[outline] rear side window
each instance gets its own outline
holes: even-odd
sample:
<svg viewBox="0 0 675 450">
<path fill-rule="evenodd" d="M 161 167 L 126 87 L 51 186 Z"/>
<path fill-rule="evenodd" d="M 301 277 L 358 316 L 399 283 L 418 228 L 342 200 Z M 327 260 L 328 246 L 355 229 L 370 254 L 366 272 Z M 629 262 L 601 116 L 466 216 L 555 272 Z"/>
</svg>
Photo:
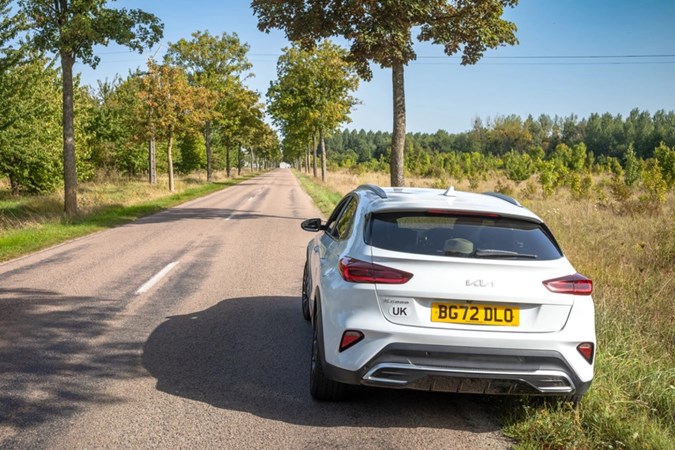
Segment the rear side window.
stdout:
<svg viewBox="0 0 675 450">
<path fill-rule="evenodd" d="M 550 233 L 543 225 L 523 220 L 499 217 L 465 215 L 450 213 L 397 212 L 393 213 L 376 213 L 371 215 L 367 228 L 366 241 L 369 245 L 388 250 L 427 255 L 490 259 L 551 260 L 562 258 L 562 253 Z"/>
</svg>

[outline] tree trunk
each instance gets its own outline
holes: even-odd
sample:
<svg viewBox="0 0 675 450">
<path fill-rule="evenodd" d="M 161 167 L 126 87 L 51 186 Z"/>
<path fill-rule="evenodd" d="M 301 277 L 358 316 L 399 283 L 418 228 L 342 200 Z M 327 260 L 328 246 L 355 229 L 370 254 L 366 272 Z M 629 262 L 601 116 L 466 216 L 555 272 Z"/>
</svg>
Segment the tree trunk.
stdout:
<svg viewBox="0 0 675 450">
<path fill-rule="evenodd" d="M 9 180 L 11 188 L 11 192 L 12 196 L 18 196 L 20 193 L 20 185 L 16 178 L 10 174 L 9 176 Z"/>
<path fill-rule="evenodd" d="M 237 175 L 239 176 L 241 175 L 242 159 L 242 145 L 240 142 L 238 145 L 237 165 Z"/>
<path fill-rule="evenodd" d="M 313 158 L 313 177 L 317 179 L 317 150 L 316 133 L 313 133 L 312 138 Z"/>
<path fill-rule="evenodd" d="M 254 168 L 254 154 L 252 149 L 248 151 L 250 151 L 250 171 L 253 172 Z"/>
<path fill-rule="evenodd" d="M 63 115 L 62 119 L 63 131 L 63 151 L 64 173 L 64 212 L 67 217 L 74 217 L 77 213 L 77 178 L 75 148 L 74 123 L 74 115 L 73 82 L 72 71 L 74 63 L 74 57 L 66 52 L 61 54 L 63 103 Z"/>
<path fill-rule="evenodd" d="M 309 144 L 307 145 L 305 156 L 305 165 L 306 173 L 309 174 L 311 169 L 310 170 L 311 161 L 310 152 L 311 154 L 311 149 L 309 148 Z"/>
<path fill-rule="evenodd" d="M 168 165 L 169 183 L 169 189 L 172 193 L 175 189 L 174 181 L 173 164 L 172 157 L 173 135 L 173 126 L 170 126 L 168 135 L 167 156 Z"/>
<path fill-rule="evenodd" d="M 231 173 L 230 160 L 230 142 L 229 138 L 226 138 L 225 144 L 226 152 L 226 174 L 227 178 L 230 178 Z"/>
<path fill-rule="evenodd" d="M 391 168 L 391 183 L 392 187 L 400 187 L 404 186 L 404 155 L 406 128 L 405 97 L 404 88 L 404 65 L 401 63 L 395 63 L 392 67 L 393 105 L 393 113 L 394 118 L 393 123 L 392 146 L 390 162 Z"/>
<path fill-rule="evenodd" d="M 327 177 L 326 175 L 327 169 L 326 154 L 325 141 L 324 136 L 323 129 L 320 129 L 320 134 L 321 156 L 322 164 L 321 168 L 322 182 L 326 182 Z"/>
<path fill-rule="evenodd" d="M 212 182 L 212 160 L 211 137 L 211 121 L 207 121 L 204 128 L 205 146 L 206 150 L 207 176 L 207 182 Z"/>
<path fill-rule="evenodd" d="M 154 186 L 157 182 L 156 167 L 156 143 L 155 138 L 154 125 L 152 125 L 150 138 L 149 145 L 149 159 L 148 163 L 149 177 L 149 183 Z"/>
</svg>

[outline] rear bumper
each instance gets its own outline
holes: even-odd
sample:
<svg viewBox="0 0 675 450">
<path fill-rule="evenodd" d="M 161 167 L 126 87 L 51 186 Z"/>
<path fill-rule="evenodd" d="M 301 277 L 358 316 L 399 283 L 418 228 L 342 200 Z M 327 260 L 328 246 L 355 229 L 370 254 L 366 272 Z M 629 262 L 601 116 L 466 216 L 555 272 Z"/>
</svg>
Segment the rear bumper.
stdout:
<svg viewBox="0 0 675 450">
<path fill-rule="evenodd" d="M 348 384 L 359 384 L 371 386 L 450 392 L 493 394 L 578 395 L 584 395 L 592 381 L 582 382 L 565 361 L 561 354 L 554 351 L 532 350 L 501 350 L 465 347 L 434 346 L 411 344 L 393 344 L 386 347 L 360 369 L 355 371 L 346 370 L 324 362 L 324 371 L 329 378 Z"/>
</svg>

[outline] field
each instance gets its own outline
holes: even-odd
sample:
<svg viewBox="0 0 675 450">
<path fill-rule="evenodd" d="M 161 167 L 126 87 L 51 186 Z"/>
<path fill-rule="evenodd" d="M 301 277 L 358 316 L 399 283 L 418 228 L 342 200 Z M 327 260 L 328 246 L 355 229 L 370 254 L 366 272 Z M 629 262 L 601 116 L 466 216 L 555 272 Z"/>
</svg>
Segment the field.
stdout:
<svg viewBox="0 0 675 450">
<path fill-rule="evenodd" d="M 514 196 L 546 221 L 556 236 L 568 258 L 579 272 L 593 279 L 598 347 L 594 384 L 577 408 L 565 403 L 546 403 L 530 399 L 491 399 L 501 407 L 504 432 L 518 441 L 517 448 L 528 449 L 606 448 L 665 449 L 675 448 L 675 255 L 675 193 L 671 191 L 660 208 L 643 208 L 636 194 L 622 201 L 613 200 L 608 184 L 601 179 L 595 180 L 594 191 L 586 198 L 575 200 L 567 188 L 560 188 L 546 199 L 531 183 L 516 184 L 496 175 L 470 189 L 467 181 L 453 183 L 456 189 L 482 192 L 498 190 Z M 301 182 L 314 198 L 320 198 L 324 205 L 330 205 L 359 184 L 370 183 L 386 186 L 390 184 L 388 173 L 352 173 L 343 171 L 329 174 L 328 183 L 322 184 L 299 173 Z M 437 179 L 407 178 L 406 185 L 422 187 L 439 187 Z M 327 216 L 331 206 L 323 206 L 322 210 Z"/>
</svg>

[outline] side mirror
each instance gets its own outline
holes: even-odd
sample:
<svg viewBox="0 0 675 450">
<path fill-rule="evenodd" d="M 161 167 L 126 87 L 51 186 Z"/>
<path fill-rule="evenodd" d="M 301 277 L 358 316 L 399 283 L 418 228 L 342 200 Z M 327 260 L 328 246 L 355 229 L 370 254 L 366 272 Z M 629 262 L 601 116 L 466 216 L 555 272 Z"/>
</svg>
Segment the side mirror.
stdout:
<svg viewBox="0 0 675 450">
<path fill-rule="evenodd" d="M 324 229 L 324 227 L 321 222 L 321 218 L 311 218 L 313 219 L 308 219 L 303 221 L 301 224 L 301 228 L 306 231 L 312 232 L 316 232 L 320 231 Z"/>
</svg>

